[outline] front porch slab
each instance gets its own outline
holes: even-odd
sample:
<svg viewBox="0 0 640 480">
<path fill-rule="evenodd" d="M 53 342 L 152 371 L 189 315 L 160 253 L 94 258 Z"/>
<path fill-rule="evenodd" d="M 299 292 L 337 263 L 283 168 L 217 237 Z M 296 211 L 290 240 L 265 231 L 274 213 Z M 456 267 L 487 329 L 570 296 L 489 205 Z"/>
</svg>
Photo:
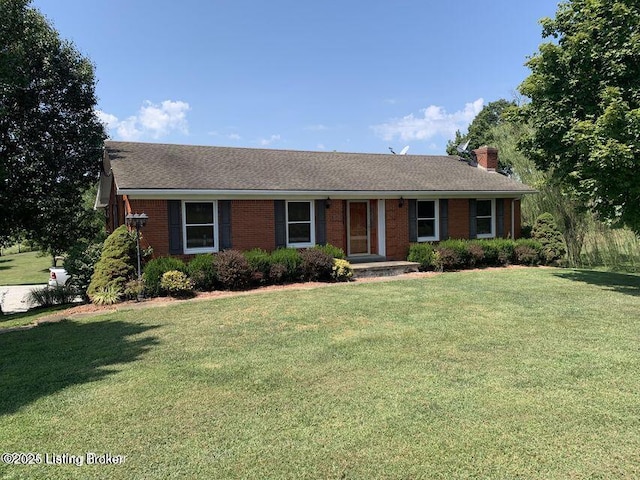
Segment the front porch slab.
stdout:
<svg viewBox="0 0 640 480">
<path fill-rule="evenodd" d="M 404 261 L 375 261 L 377 262 L 358 263 L 352 264 L 354 274 L 354 278 L 361 278 L 399 275 L 418 271 L 420 263 Z"/>
</svg>

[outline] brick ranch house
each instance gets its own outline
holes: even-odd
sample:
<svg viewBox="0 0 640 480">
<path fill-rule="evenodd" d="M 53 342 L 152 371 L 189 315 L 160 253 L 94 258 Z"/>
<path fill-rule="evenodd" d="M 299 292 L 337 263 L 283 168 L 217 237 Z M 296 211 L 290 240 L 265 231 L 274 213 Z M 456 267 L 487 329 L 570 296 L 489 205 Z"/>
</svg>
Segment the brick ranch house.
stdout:
<svg viewBox="0 0 640 480">
<path fill-rule="evenodd" d="M 393 260 L 405 260 L 410 242 L 433 242 L 450 238 L 520 237 L 520 201 L 523 195 L 535 192 L 529 187 L 497 173 L 498 151 L 486 146 L 476 150 L 477 166 L 453 156 L 439 156 L 314 152 L 107 141 L 96 207 L 105 209 L 109 231 L 122 225 L 127 213 L 147 213 L 149 219 L 143 231 L 145 244 L 153 247 L 154 257 L 173 255 L 187 257 L 194 254 L 230 249 L 246 250 L 258 247 L 268 251 L 281 247 L 301 248 L 329 243 L 343 249 L 351 259 L 368 256 Z"/>
</svg>

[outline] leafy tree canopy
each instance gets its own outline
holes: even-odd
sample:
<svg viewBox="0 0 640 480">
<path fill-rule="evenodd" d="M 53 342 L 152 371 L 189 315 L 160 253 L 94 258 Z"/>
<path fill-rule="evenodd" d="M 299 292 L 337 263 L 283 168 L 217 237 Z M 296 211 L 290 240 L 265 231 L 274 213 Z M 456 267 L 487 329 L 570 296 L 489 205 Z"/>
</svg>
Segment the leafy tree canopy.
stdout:
<svg viewBox="0 0 640 480">
<path fill-rule="evenodd" d="M 640 234 L 640 4 L 634 0 L 571 0 L 559 5 L 555 19 L 546 18 L 541 21 L 544 37 L 553 40 L 541 45 L 538 52 L 527 62 L 532 74 L 519 87 L 521 93 L 531 101 L 522 107 L 523 114 L 533 127 L 532 135 L 520 145 L 539 167 L 550 172 L 555 181 L 570 189 L 603 218 L 620 221 Z"/>
<path fill-rule="evenodd" d="M 96 104 L 94 70 L 93 65 L 68 42 L 60 39 L 58 34 L 38 11 L 30 7 L 28 0 L 0 0 L 0 125 L 0 237 L 6 237 L 18 230 L 24 230 L 29 237 L 54 254 L 68 249 L 82 233 L 82 222 L 75 221 L 82 215 L 82 195 L 97 179 L 105 134 L 104 128 L 96 116 L 94 108 Z"/>
<path fill-rule="evenodd" d="M 456 148 L 461 144 L 469 141 L 468 150 L 470 151 L 478 148 L 484 145 L 494 146 L 494 140 L 492 132 L 492 128 L 502 123 L 503 119 L 503 114 L 508 108 L 516 106 L 515 102 L 500 99 L 487 104 L 483 108 L 473 120 L 469 126 L 467 134 L 463 135 L 457 130 L 455 138 L 447 143 L 446 151 L 450 155 L 460 155 Z"/>
</svg>

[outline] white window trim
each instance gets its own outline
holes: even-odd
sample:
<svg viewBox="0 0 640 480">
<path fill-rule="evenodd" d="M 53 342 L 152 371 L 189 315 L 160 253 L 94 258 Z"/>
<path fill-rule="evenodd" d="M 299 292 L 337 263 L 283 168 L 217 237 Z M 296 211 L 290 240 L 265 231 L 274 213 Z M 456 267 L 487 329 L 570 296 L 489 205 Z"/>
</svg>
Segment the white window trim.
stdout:
<svg viewBox="0 0 640 480">
<path fill-rule="evenodd" d="M 433 218 L 434 222 L 434 236 L 430 237 L 418 237 L 417 240 L 418 242 L 437 241 L 439 240 L 439 199 L 417 199 L 416 204 L 416 231 L 418 231 L 418 223 L 421 218 L 418 215 L 419 210 L 418 206 L 418 202 L 425 201 L 430 201 L 434 202 L 434 212 L 435 218 Z M 430 220 L 432 218 L 422 218 Z"/>
<path fill-rule="evenodd" d="M 315 200 L 287 200 L 285 205 L 286 223 L 286 233 L 285 231 L 286 239 L 286 246 L 293 248 L 307 248 L 315 246 Z M 289 227 L 290 223 L 294 224 L 301 223 L 310 223 L 310 242 L 299 242 L 295 243 L 289 242 Z M 288 207 L 289 203 L 308 203 L 310 206 L 310 220 L 302 222 L 301 221 L 289 222 Z"/>
<path fill-rule="evenodd" d="M 495 238 L 496 234 L 496 203 L 495 199 L 476 199 L 476 202 L 480 201 L 484 201 L 491 200 L 491 233 L 487 234 L 477 234 L 477 218 L 488 218 L 485 216 L 479 217 L 476 210 L 476 238 L 480 239 Z"/>
<path fill-rule="evenodd" d="M 219 251 L 219 233 L 218 204 L 217 200 L 195 200 L 193 201 L 182 201 L 182 224 L 183 246 L 183 250 L 184 254 L 211 253 Z M 186 203 L 211 203 L 213 206 L 213 216 L 214 238 L 214 248 L 207 247 L 197 248 L 187 248 L 187 234 L 186 211 Z M 199 224 L 203 226 L 208 224 Z M 199 225 L 197 224 L 189 224 L 192 225 Z"/>
</svg>

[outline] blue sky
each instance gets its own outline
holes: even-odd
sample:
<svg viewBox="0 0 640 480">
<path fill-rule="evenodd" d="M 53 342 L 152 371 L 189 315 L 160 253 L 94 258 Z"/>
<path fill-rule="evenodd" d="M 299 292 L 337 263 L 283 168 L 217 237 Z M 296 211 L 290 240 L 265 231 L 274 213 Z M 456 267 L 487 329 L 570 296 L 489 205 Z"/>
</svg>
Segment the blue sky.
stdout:
<svg viewBox="0 0 640 480">
<path fill-rule="evenodd" d="M 113 140 L 307 150 L 328 150 L 383 153 L 409 145 L 409 154 L 441 154 L 457 128 L 464 131 L 482 105 L 500 98 L 512 99 L 518 86 L 529 73 L 524 63 L 542 41 L 539 18 L 555 15 L 558 0 L 368 0 L 270 0 L 36 0 L 31 4 L 44 14 L 65 39 L 69 39 L 96 64 L 98 108 Z"/>
</svg>

